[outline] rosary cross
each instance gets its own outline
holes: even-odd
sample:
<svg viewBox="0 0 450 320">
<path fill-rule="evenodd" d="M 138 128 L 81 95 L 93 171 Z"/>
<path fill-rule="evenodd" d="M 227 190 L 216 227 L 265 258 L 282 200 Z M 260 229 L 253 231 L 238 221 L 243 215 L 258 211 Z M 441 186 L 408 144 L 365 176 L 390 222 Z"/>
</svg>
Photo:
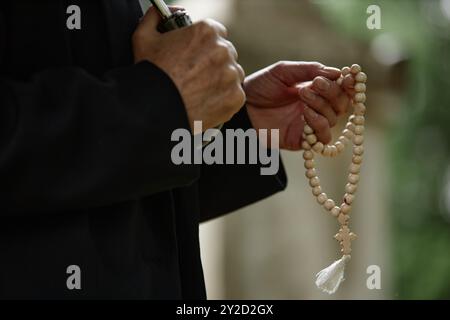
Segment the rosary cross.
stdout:
<svg viewBox="0 0 450 320">
<path fill-rule="evenodd" d="M 334 237 L 340 244 L 342 248 L 341 250 L 344 255 L 349 255 L 351 252 L 351 241 L 352 241 L 356 240 L 357 236 L 352 232 L 350 232 L 350 230 L 346 224 L 339 229 L 339 231 Z"/>
</svg>

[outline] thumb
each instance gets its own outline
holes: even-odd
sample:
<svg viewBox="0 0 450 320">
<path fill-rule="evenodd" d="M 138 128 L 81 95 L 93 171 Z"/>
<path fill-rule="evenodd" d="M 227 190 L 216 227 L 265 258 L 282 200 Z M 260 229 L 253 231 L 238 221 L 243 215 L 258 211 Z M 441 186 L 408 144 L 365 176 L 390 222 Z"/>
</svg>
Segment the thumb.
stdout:
<svg viewBox="0 0 450 320">
<path fill-rule="evenodd" d="M 158 25 L 162 20 L 162 19 L 158 11 L 152 5 L 147 11 L 143 17 L 141 19 L 138 28 L 141 29 L 141 28 L 145 29 L 146 33 L 159 33 L 157 29 Z"/>
<path fill-rule="evenodd" d="M 325 66 L 322 64 L 315 62 L 294 62 L 286 61 L 278 64 L 274 70 L 274 74 L 284 83 L 288 86 L 292 86 L 301 82 L 310 81 L 319 76 L 323 76 L 331 80 L 336 80 L 341 74 L 340 70 L 335 68 Z"/>
<path fill-rule="evenodd" d="M 157 28 L 159 24 L 162 20 L 162 18 L 157 9 L 153 6 L 151 6 L 147 11 L 143 17 L 141 19 L 139 26 L 140 27 L 144 28 L 149 32 L 159 33 L 157 29 Z M 184 8 L 180 6 L 169 6 L 169 8 L 172 13 L 176 11 L 183 10 L 184 10 Z"/>
</svg>

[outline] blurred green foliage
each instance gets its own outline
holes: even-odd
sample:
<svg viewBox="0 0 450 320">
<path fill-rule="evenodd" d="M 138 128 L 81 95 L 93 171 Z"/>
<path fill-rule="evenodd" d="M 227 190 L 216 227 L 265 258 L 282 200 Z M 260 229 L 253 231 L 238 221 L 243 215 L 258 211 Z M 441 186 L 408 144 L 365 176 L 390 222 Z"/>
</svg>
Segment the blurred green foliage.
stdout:
<svg viewBox="0 0 450 320">
<path fill-rule="evenodd" d="M 369 42 L 382 33 L 388 33 L 396 38 L 407 55 L 407 63 L 406 86 L 401 113 L 390 132 L 389 151 L 391 165 L 391 214 L 393 225 L 392 260 L 394 271 L 394 288 L 393 297 L 403 299 L 450 299 L 450 216 L 445 203 L 445 186 L 449 183 L 450 157 L 450 19 L 443 14 L 443 6 L 447 0 L 400 0 L 394 1 L 340 0 L 311 1 L 319 6 L 327 20 L 338 28 L 344 33 L 353 37 L 357 40 Z M 382 16 L 382 30 L 372 31 L 365 28 L 367 18 L 366 9 L 373 4 L 380 5 Z"/>
</svg>

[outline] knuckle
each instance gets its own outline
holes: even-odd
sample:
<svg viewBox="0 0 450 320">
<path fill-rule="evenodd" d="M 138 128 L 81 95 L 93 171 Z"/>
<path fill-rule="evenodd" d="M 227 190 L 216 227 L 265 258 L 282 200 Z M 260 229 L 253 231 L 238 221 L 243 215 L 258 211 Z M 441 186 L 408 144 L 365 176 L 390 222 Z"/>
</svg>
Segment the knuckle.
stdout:
<svg viewBox="0 0 450 320">
<path fill-rule="evenodd" d="M 215 60 L 218 62 L 224 62 L 230 60 L 230 53 L 227 47 L 228 46 L 223 45 L 219 43 L 216 47 L 214 54 Z"/>
<path fill-rule="evenodd" d="M 228 35 L 228 30 L 224 25 L 220 23 L 215 21 L 216 25 L 220 28 L 225 37 L 229 36 Z"/>
<path fill-rule="evenodd" d="M 311 67 L 315 67 L 319 69 L 324 67 L 325 66 L 321 63 L 317 61 L 312 61 L 308 63 Z"/>
<path fill-rule="evenodd" d="M 238 76 L 236 70 L 232 69 L 234 68 L 226 67 L 228 68 L 224 68 L 223 72 L 221 77 L 225 83 L 233 83 L 237 80 Z"/>
<path fill-rule="evenodd" d="M 221 23 L 213 19 L 208 18 L 208 19 L 205 20 L 209 23 L 210 26 L 215 26 L 215 28 L 221 31 L 225 36 L 228 35 L 228 31 L 226 27 Z"/>
<path fill-rule="evenodd" d="M 196 25 L 196 29 L 199 35 L 203 37 L 211 37 L 215 35 L 215 30 L 211 24 L 208 20 L 201 20 L 203 21 L 199 21 Z"/>
<path fill-rule="evenodd" d="M 279 72 L 284 70 L 288 66 L 289 62 L 284 60 L 282 61 L 280 61 L 276 63 L 275 64 L 273 68 L 275 72 L 276 71 Z"/>
<path fill-rule="evenodd" d="M 236 63 L 238 72 L 242 78 L 245 78 L 246 77 L 246 73 L 244 69 L 240 64 L 237 64 Z"/>
<path fill-rule="evenodd" d="M 238 56 L 238 53 L 235 46 L 234 45 L 231 41 L 224 39 L 223 40 L 224 44 L 226 45 L 227 49 L 235 55 L 236 56 L 232 58 L 235 58 L 237 61 Z"/>
</svg>

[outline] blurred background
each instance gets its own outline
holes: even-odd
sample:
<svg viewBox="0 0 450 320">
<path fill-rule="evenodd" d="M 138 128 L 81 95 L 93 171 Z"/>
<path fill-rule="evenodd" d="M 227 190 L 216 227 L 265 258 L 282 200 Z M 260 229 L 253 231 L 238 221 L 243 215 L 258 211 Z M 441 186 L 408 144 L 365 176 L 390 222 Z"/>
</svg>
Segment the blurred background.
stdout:
<svg viewBox="0 0 450 320">
<path fill-rule="evenodd" d="M 286 152 L 283 156 L 289 179 L 288 189 L 283 193 L 227 216 L 201 225 L 202 254 L 209 299 L 450 299 L 450 4 L 450 0 L 402 0 L 394 1 L 338 0 L 184 0 L 171 2 L 186 7 L 194 19 L 209 17 L 219 20 L 229 28 L 230 38 L 238 49 L 241 63 L 248 74 L 280 60 L 312 60 L 340 68 L 355 63 L 361 64 L 369 77 L 365 161 L 356 203 L 352 212 L 352 229 L 360 236 L 354 243 L 353 258 L 346 272 L 346 280 L 336 295 L 330 296 L 319 291 L 314 284 L 315 274 L 338 258 L 338 244 L 333 238 L 338 226 L 313 199 L 305 177 L 301 154 Z M 345 184 L 347 166 L 350 161 L 350 153 L 333 161 L 320 161 L 318 165 L 323 185 L 333 198 L 340 198 Z M 367 268 L 373 265 L 379 266 L 381 271 L 381 290 L 367 288 Z M 381 10 L 381 29 L 370 30 L 367 26 L 369 5 L 378 5 Z M 343 122 L 337 130 L 342 130 Z"/>
</svg>

